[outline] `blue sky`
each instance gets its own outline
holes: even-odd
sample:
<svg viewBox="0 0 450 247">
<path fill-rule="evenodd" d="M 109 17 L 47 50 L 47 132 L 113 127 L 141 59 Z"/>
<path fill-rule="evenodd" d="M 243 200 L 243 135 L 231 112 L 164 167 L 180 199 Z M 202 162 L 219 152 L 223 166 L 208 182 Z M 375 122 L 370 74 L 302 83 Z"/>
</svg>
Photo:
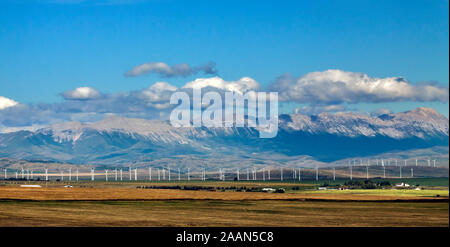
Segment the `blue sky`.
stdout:
<svg viewBox="0 0 450 247">
<path fill-rule="evenodd" d="M 300 77 L 310 72 L 332 69 L 364 73 L 372 77 L 384 78 L 401 76 L 413 84 L 421 82 L 435 82 L 448 87 L 449 81 L 449 1 L 247 1 L 105 1 L 24 0 L 14 1 L 0 1 L 0 95 L 24 104 L 55 103 L 64 101 L 60 93 L 83 86 L 91 87 L 103 93 L 127 92 L 147 88 L 158 81 L 165 81 L 179 87 L 186 83 L 204 75 L 198 74 L 182 77 L 163 78 L 157 74 L 135 77 L 127 77 L 123 75 L 135 66 L 148 62 L 163 62 L 169 65 L 187 63 L 193 67 L 215 61 L 218 75 L 225 80 L 233 81 L 245 76 L 253 78 L 264 87 L 274 83 L 279 76 L 289 72 L 294 77 Z M 421 106 L 432 107 L 448 117 L 448 99 L 447 102 L 424 102 L 410 101 L 349 104 L 350 108 L 365 111 L 371 111 L 378 108 L 388 108 L 395 112 L 408 110 Z M 299 105 L 291 102 L 283 105 L 282 111 L 290 111 Z"/>
</svg>

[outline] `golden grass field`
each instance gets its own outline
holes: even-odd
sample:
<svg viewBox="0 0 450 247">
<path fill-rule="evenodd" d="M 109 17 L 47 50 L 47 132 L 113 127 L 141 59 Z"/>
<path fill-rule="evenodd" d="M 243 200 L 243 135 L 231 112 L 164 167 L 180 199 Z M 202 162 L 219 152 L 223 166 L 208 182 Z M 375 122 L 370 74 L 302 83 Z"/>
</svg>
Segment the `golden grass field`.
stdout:
<svg viewBox="0 0 450 247">
<path fill-rule="evenodd" d="M 0 226 L 444 226 L 449 227 L 449 217 L 448 188 L 443 187 L 420 190 L 397 190 L 389 189 L 367 190 L 323 191 L 311 190 L 289 191 L 285 193 L 198 191 L 167 189 L 139 189 L 135 186 L 143 183 L 93 183 L 87 182 L 73 183 L 74 188 L 64 188 L 62 183 L 41 183 L 43 188 L 21 188 L 17 183 L 10 183 L 0 186 Z M 233 182 L 212 182 L 208 184 L 203 182 L 201 186 L 231 186 Z M 274 183 L 263 186 L 287 186 L 300 184 Z M 249 181 L 248 185 L 240 182 L 239 186 L 259 186 Z M 165 183 L 154 183 L 160 185 Z"/>
</svg>

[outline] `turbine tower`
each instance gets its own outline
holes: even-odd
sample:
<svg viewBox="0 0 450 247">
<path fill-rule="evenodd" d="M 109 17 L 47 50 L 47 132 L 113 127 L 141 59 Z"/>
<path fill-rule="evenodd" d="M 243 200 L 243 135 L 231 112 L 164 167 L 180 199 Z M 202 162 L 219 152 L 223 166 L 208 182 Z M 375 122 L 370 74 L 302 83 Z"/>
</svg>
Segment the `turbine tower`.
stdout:
<svg viewBox="0 0 450 247">
<path fill-rule="evenodd" d="M 171 181 L 171 173 L 169 165 L 167 169 L 168 171 L 168 180 Z"/>
<path fill-rule="evenodd" d="M 350 180 L 352 180 L 352 166 L 349 160 L 349 164 L 350 176 Z"/>
<path fill-rule="evenodd" d="M 369 178 L 369 166 L 366 166 L 366 180 L 370 179 Z"/>
</svg>

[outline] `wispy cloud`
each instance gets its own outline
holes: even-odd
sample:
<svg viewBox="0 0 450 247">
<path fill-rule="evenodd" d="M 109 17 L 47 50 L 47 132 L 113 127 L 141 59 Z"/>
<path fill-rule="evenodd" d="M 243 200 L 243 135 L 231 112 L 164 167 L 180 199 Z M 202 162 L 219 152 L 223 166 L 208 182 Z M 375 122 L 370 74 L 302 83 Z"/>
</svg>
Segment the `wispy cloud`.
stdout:
<svg viewBox="0 0 450 247">
<path fill-rule="evenodd" d="M 184 77 L 199 73 L 201 72 L 205 74 L 217 74 L 217 70 L 215 68 L 215 63 L 211 62 L 205 64 L 200 66 L 192 67 L 186 63 L 169 66 L 169 65 L 163 62 L 149 62 L 136 66 L 125 74 L 126 77 L 133 77 L 140 76 L 148 74 L 157 74 L 163 77 L 176 77 L 180 76 Z"/>
</svg>

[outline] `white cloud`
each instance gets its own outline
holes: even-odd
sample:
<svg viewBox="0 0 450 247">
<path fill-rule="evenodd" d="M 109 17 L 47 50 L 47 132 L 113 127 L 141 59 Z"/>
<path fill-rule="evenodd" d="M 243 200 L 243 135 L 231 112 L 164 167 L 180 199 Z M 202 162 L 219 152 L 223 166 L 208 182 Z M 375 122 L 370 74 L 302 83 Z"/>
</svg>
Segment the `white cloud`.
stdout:
<svg viewBox="0 0 450 247">
<path fill-rule="evenodd" d="M 1 96 L 0 97 L 0 110 L 6 109 L 6 108 L 14 106 L 18 104 L 19 103 L 11 99 Z"/>
<path fill-rule="evenodd" d="M 283 101 L 293 101 L 301 103 L 322 104 L 357 103 L 365 102 L 368 103 L 389 102 L 404 101 L 417 101 L 426 102 L 433 101 L 448 102 L 449 98 L 448 88 L 434 84 L 420 84 L 414 85 L 410 83 L 405 79 L 401 77 L 391 77 L 383 78 L 369 77 L 367 74 L 350 72 L 339 70 L 328 70 L 321 72 L 311 72 L 297 79 L 292 78 L 290 75 L 285 75 L 278 78 L 276 82 L 272 84 L 270 88 L 279 92 L 279 99 Z"/>
<path fill-rule="evenodd" d="M 171 107 L 169 103 L 170 97 L 172 93 L 178 90 L 178 88 L 166 82 L 157 82 L 147 89 L 145 89 L 133 93 L 137 98 L 142 100 L 146 102 L 147 106 L 151 106 L 157 109 L 163 109 Z M 133 95 L 130 96 L 133 97 Z"/>
<path fill-rule="evenodd" d="M 86 100 L 99 98 L 101 96 L 99 92 L 96 90 L 92 88 L 88 87 L 80 87 L 73 90 L 67 91 L 62 93 L 61 95 L 67 100 Z"/>
<path fill-rule="evenodd" d="M 249 77 L 243 77 L 236 81 L 226 81 L 221 78 L 216 76 L 217 77 L 205 78 L 199 78 L 193 81 L 186 83 L 182 88 L 189 88 L 198 89 L 202 88 L 211 87 L 227 91 L 242 93 L 244 93 L 248 91 L 257 90 L 260 88 L 260 84 L 253 79 Z"/>
<path fill-rule="evenodd" d="M 217 72 L 215 69 L 215 64 L 211 62 L 204 65 L 199 66 L 195 67 L 192 67 L 185 63 L 171 66 L 163 62 L 149 62 L 136 66 L 131 70 L 125 73 L 125 76 L 130 77 L 134 77 L 152 73 L 160 75 L 164 77 L 169 77 L 182 76 L 184 77 L 201 72 L 208 74 L 216 74 Z"/>
</svg>

